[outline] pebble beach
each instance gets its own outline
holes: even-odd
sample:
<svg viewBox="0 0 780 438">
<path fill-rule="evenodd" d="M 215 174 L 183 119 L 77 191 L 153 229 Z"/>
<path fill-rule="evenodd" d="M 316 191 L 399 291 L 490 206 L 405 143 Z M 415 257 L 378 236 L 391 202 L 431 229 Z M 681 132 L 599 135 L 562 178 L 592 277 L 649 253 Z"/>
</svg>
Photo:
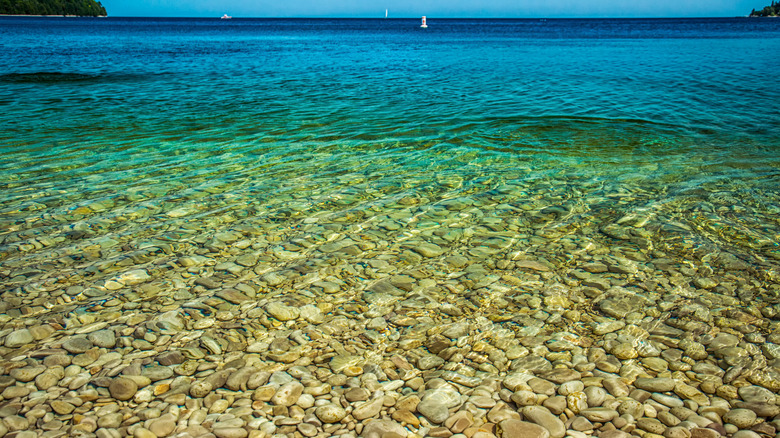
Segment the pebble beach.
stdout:
<svg viewBox="0 0 780 438">
<path fill-rule="evenodd" d="M 66 215 L 24 214 L 26 220 L 46 221 L 51 232 L 42 238 L 20 230 L 4 235 L 2 322 L 1 433 L 5 436 L 263 437 L 267 436 L 466 437 L 751 437 L 776 436 L 780 379 L 780 305 L 765 298 L 778 296 L 777 268 L 772 258 L 760 270 L 727 251 L 699 253 L 684 242 L 709 235 L 698 223 L 656 213 L 620 215 L 619 206 L 636 195 L 614 189 L 585 188 L 578 198 L 601 197 L 617 210 L 583 212 L 566 200 L 569 187 L 548 182 L 488 184 L 469 190 L 459 178 L 438 178 L 429 196 L 393 196 L 363 188 L 314 205 L 305 193 L 278 200 L 278 209 L 259 216 L 233 209 L 211 219 L 184 220 L 195 206 L 147 208 L 134 216 L 125 205 L 84 204 Z M 131 223 L 166 223 L 142 236 L 122 233 Z M 710 215 L 732 210 L 732 205 L 709 198 Z M 360 187 L 360 174 L 343 177 Z"/>
<path fill-rule="evenodd" d="M 0 438 L 99 437 L 342 438 L 780 438 L 780 204 L 775 155 L 761 152 L 778 146 L 762 137 L 734 158 L 733 136 L 704 150 L 698 147 L 718 136 L 701 131 L 686 138 L 670 128 L 632 121 L 513 119 L 433 125 L 419 131 L 369 123 L 363 134 L 341 135 L 332 125 L 315 123 L 296 112 L 283 130 L 279 121 L 231 121 L 231 136 L 218 127 L 201 127 L 197 134 L 179 134 L 189 112 L 154 133 L 145 120 L 104 132 L 74 133 L 75 116 L 67 120 L 64 134 L 43 123 L 38 138 L 2 137 L 8 151 L 2 165 L 0 231 Z M 18 76 L 2 79 L 19 87 L 40 87 L 40 77 Z M 646 141 L 640 148 L 625 137 Z"/>
</svg>

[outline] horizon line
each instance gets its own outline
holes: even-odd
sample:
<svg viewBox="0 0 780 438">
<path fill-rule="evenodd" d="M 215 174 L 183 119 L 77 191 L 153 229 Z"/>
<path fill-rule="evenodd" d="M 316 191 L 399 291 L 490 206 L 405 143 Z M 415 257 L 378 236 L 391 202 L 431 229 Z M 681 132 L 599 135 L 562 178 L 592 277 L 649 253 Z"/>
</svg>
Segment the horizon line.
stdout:
<svg viewBox="0 0 780 438">
<path fill-rule="evenodd" d="M 751 17 L 747 15 L 725 16 L 640 16 L 632 17 L 610 16 L 572 16 L 568 17 L 552 16 L 522 17 L 503 17 L 495 16 L 465 17 L 425 15 L 429 18 L 452 20 L 461 20 L 465 19 L 476 20 L 537 20 L 541 19 L 550 20 L 579 20 L 602 19 L 624 19 L 628 20 L 637 19 L 711 19 L 734 18 L 777 18 L 775 17 Z M 230 19 L 320 19 L 391 20 L 412 19 L 419 20 L 421 15 L 413 16 L 388 17 L 378 16 L 280 16 L 231 16 Z M 27 17 L 50 18 L 157 18 L 180 19 L 221 19 L 221 16 L 172 16 L 126 15 L 85 16 L 63 15 L 24 15 L 0 14 L 0 17 Z"/>
</svg>

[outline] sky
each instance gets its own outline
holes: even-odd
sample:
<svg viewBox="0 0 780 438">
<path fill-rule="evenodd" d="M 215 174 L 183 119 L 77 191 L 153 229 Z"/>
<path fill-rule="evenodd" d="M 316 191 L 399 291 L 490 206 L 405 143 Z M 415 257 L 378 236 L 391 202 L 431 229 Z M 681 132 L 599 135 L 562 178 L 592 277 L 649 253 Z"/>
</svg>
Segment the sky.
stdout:
<svg viewBox="0 0 780 438">
<path fill-rule="evenodd" d="M 420 16 L 458 18 L 523 18 L 650 17 L 730 17 L 748 15 L 753 8 L 760 9 L 770 4 L 771 0 L 483 0 L 291 0 L 284 1 L 274 0 L 100 0 L 111 16 L 176 17 L 217 17 L 226 14 L 237 17 L 354 17 L 358 18 L 383 17 L 387 8 L 389 17 L 403 18 Z"/>
</svg>

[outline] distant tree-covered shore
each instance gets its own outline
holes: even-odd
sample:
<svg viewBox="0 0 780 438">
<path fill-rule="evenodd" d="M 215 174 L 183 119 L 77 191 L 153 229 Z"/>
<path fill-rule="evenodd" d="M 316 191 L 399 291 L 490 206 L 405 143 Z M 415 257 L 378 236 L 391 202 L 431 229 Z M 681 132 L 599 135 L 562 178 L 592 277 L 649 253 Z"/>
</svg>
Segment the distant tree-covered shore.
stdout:
<svg viewBox="0 0 780 438">
<path fill-rule="evenodd" d="M 0 0 L 0 14 L 9 15 L 57 15 L 62 16 L 66 15 L 73 16 L 107 16 L 106 10 L 99 1 L 91 0 Z"/>
<path fill-rule="evenodd" d="M 756 11 L 754 8 L 751 12 L 749 16 L 752 17 L 775 17 L 780 16 L 780 2 L 776 2 L 773 0 L 770 6 L 765 6 L 762 10 Z"/>
</svg>

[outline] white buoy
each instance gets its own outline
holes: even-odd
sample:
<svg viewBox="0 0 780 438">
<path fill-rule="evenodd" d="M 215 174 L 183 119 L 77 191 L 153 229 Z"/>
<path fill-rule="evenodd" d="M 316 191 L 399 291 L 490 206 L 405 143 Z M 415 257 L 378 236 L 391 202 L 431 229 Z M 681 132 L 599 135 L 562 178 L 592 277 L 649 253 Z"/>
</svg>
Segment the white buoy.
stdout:
<svg viewBox="0 0 780 438">
<path fill-rule="evenodd" d="M 420 27 L 422 28 L 426 28 L 428 27 L 426 23 L 426 16 L 422 16 L 422 23 Z"/>
</svg>

